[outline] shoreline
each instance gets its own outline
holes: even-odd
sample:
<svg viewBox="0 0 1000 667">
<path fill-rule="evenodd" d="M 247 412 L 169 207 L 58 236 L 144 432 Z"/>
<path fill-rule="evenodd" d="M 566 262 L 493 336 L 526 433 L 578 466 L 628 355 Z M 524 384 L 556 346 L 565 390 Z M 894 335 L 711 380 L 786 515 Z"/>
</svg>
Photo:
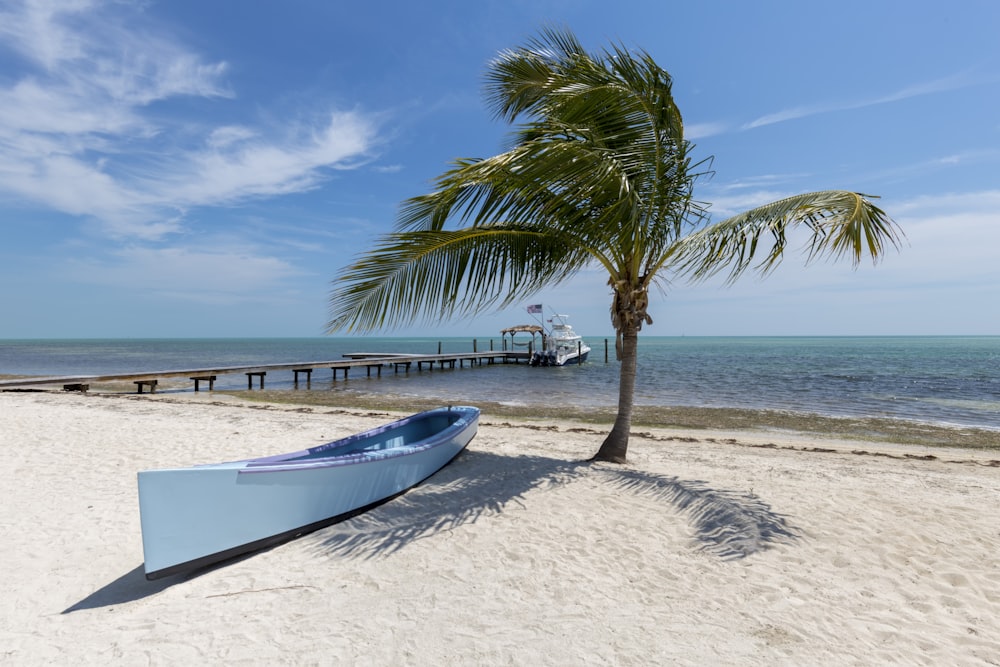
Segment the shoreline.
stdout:
<svg viewBox="0 0 1000 667">
<path fill-rule="evenodd" d="M 971 448 L 996 451 L 1000 456 L 1000 432 L 994 429 L 930 423 L 899 418 L 871 416 L 865 417 L 831 416 L 800 411 L 722 407 L 669 406 L 636 405 L 633 414 L 633 433 L 644 428 L 716 429 L 791 432 L 821 438 L 845 438 L 866 441 L 948 448 Z M 163 380 L 155 396 L 183 397 L 203 401 L 205 396 L 231 396 L 256 403 L 293 404 L 332 407 L 368 408 L 412 412 L 439 407 L 443 401 L 434 398 L 377 393 L 309 390 L 271 389 L 247 391 L 227 389 L 196 393 L 191 391 L 189 382 Z M 531 420 L 560 419 L 599 425 L 613 423 L 616 413 L 614 406 L 589 407 L 549 406 L 542 404 L 518 404 L 483 401 L 470 401 L 485 412 L 501 417 Z M 129 382 L 105 382 L 91 385 L 91 395 L 137 395 Z M 0 394 L 28 392 L 63 393 L 60 388 L 32 388 L 0 390 Z"/>
<path fill-rule="evenodd" d="M 867 441 L 940 447 L 964 447 L 1000 451 L 1000 432 L 989 429 L 939 425 L 893 418 L 870 417 L 864 418 L 836 417 L 800 412 L 727 408 L 676 406 L 635 406 L 633 414 L 633 431 L 648 427 L 705 430 L 721 429 L 729 430 L 788 431 L 814 437 L 846 438 Z M 326 406 L 373 407 L 384 409 L 395 407 L 403 411 L 416 411 L 440 406 L 442 401 L 426 398 L 380 394 L 364 394 L 358 395 L 303 393 L 264 390 L 260 391 L 220 392 L 251 401 Z M 532 420 L 556 419 L 611 426 L 617 411 L 612 407 L 590 408 L 550 407 L 539 405 L 514 405 L 492 402 L 472 401 L 490 415 Z"/>
<path fill-rule="evenodd" d="M 883 422 L 896 422 L 888 419 L 861 420 L 722 408 L 661 408 L 642 412 L 640 419 L 634 419 L 630 440 L 630 455 L 638 443 L 703 443 L 747 448 L 774 449 L 818 454 L 837 453 L 914 460 L 935 460 L 1000 468 L 1000 446 L 987 430 L 973 433 L 985 439 L 985 445 L 974 437 L 974 445 L 965 442 L 967 428 L 956 434 L 952 428 L 917 425 L 890 430 Z M 285 400 L 307 394 L 279 391 L 215 392 L 211 395 L 147 394 L 97 394 L 102 397 L 160 401 L 174 405 L 208 405 L 294 414 L 321 414 L 394 420 L 416 412 L 442 407 L 440 401 L 409 397 L 364 396 L 355 401 L 316 400 L 312 401 Z M 615 417 L 614 411 L 549 411 L 479 402 L 482 425 L 496 428 L 582 435 L 592 439 L 595 450 L 610 429 Z M 649 421 L 665 412 L 674 416 L 669 422 L 653 423 Z M 905 437 L 912 432 L 928 442 Z M 873 430 L 869 421 L 873 421 L 881 431 Z M 375 397 L 387 399 L 382 401 L 366 400 Z"/>
<path fill-rule="evenodd" d="M 4 392 L 0 394 L 0 448 L 10 479 L 0 511 L 8 576 L 0 580 L 0 664 L 103 664 L 109 659 L 127 664 L 230 664 L 241 661 L 281 664 L 720 664 L 990 664 L 1000 652 L 1000 580 L 995 573 L 996 523 L 991 510 L 1000 491 L 1000 461 L 992 450 L 929 447 L 826 437 L 776 430 L 645 427 L 635 429 L 626 466 L 588 462 L 605 432 L 599 424 L 564 418 L 518 418 L 485 410 L 478 433 L 464 453 L 426 482 L 369 512 L 284 544 L 207 570 L 150 582 L 144 579 L 135 476 L 138 470 L 210 463 L 294 451 L 388 422 L 408 410 L 401 405 L 360 407 L 266 403 L 227 394 Z"/>
</svg>

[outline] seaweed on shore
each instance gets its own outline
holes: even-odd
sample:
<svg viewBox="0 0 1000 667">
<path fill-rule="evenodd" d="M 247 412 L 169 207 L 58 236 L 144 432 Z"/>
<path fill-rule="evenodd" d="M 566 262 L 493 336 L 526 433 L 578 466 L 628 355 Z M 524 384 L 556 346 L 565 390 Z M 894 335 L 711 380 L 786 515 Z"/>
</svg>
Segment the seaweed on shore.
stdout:
<svg viewBox="0 0 1000 667">
<path fill-rule="evenodd" d="M 866 441 L 939 447 L 959 447 L 1000 451 L 1000 433 L 984 429 L 945 426 L 878 417 L 834 417 L 798 412 L 720 408 L 661 406 L 635 406 L 632 429 L 653 427 L 658 428 L 777 431 L 796 432 L 824 438 L 842 438 Z M 377 394 L 334 392 L 265 390 L 224 392 L 245 400 L 269 403 L 359 408 L 407 413 L 441 406 L 440 399 Z M 591 407 L 550 406 L 543 403 L 518 405 L 477 401 L 472 398 L 466 398 L 459 402 L 474 404 L 490 417 L 537 421 L 560 420 L 610 427 L 616 415 L 614 407 L 595 408 Z"/>
</svg>

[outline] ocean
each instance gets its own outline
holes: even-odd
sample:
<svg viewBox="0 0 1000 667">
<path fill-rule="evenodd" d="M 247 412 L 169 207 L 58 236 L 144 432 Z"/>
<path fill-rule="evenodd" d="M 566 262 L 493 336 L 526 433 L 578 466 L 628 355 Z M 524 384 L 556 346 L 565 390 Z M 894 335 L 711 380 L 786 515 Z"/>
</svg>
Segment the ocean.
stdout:
<svg viewBox="0 0 1000 667">
<path fill-rule="evenodd" d="M 643 406 L 729 408 L 782 411 L 836 417 L 879 417 L 948 426 L 971 427 L 1000 431 L 1000 337 L 640 337 L 636 404 Z M 0 375 L 92 375 L 333 360 L 353 352 L 451 353 L 473 351 L 472 338 L 330 338 L 256 339 L 0 340 Z M 541 369 L 522 364 L 502 364 L 406 373 L 384 369 L 380 379 L 356 369 L 347 381 L 320 367 L 314 371 L 310 390 L 431 398 L 447 403 L 493 402 L 514 405 L 610 407 L 617 405 L 618 365 L 614 358 L 614 339 L 584 337 L 594 350 L 585 365 Z M 268 390 L 293 389 L 292 372 L 271 371 L 265 380 Z M 220 376 L 216 389 L 246 389 L 246 378 L 242 373 Z M 477 350 L 502 349 L 501 337 L 476 339 Z M 181 382 L 174 391 L 193 391 L 192 383 Z M 604 363 L 606 340 L 611 361 Z"/>
</svg>

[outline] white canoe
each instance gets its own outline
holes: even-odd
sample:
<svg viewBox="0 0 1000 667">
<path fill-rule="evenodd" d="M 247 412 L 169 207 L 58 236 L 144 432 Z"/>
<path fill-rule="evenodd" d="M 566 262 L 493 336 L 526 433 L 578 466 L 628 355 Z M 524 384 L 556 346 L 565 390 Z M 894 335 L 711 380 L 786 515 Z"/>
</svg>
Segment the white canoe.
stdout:
<svg viewBox="0 0 1000 667">
<path fill-rule="evenodd" d="M 302 451 L 277 456 L 185 468 L 142 471 L 138 473 L 138 492 L 146 578 L 154 579 L 200 567 L 277 544 L 357 514 L 407 490 L 438 471 L 464 449 L 477 432 L 479 411 L 476 407 L 454 406 L 420 413 L 374 429 Z"/>
</svg>

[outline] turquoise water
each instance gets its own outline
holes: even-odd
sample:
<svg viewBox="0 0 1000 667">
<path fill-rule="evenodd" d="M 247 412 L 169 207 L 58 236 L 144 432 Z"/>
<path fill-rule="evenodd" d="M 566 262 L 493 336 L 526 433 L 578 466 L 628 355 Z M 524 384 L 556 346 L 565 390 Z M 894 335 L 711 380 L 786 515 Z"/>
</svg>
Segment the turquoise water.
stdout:
<svg viewBox="0 0 1000 667">
<path fill-rule="evenodd" d="M 833 416 L 884 417 L 1000 430 L 1000 337 L 640 337 L 636 403 L 640 405 L 773 409 Z M 473 351 L 472 338 L 309 338 L 291 339 L 0 340 L 0 374 L 25 375 L 112 374 L 210 367 L 334 360 L 349 352 L 396 352 L 429 353 Z M 356 370 L 346 382 L 319 367 L 313 374 L 311 390 L 431 397 L 453 403 L 491 402 L 614 407 L 617 402 L 618 369 L 611 339 L 611 362 L 604 363 L 604 338 L 590 338 L 592 360 L 583 365 L 560 368 L 534 368 L 521 364 L 403 373 L 385 369 L 380 380 Z M 269 371 L 266 383 L 270 389 L 292 388 L 292 372 Z M 246 388 L 245 375 L 220 376 L 217 388 Z M 477 350 L 502 349 L 500 337 L 477 339 Z"/>
</svg>

